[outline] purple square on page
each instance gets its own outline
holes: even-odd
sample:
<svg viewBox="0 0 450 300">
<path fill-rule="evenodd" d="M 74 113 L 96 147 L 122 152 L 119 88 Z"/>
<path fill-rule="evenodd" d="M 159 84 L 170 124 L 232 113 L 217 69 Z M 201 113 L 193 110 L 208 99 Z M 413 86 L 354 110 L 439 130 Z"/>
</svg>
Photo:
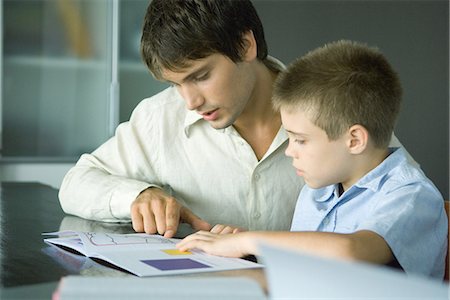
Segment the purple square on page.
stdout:
<svg viewBox="0 0 450 300">
<path fill-rule="evenodd" d="M 210 266 L 201 263 L 193 260 L 191 259 L 159 259 L 157 260 L 142 260 L 142 262 L 158 269 L 162 271 L 175 270 L 195 269 L 204 268 L 210 268 Z"/>
</svg>

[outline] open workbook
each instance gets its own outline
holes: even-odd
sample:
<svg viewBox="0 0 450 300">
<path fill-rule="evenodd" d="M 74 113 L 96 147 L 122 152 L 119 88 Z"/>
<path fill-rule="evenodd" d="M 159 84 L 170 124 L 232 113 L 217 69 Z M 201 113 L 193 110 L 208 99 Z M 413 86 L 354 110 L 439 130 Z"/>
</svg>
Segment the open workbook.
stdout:
<svg viewBox="0 0 450 300">
<path fill-rule="evenodd" d="M 126 271 L 141 277 L 181 274 L 204 272 L 232 270 L 254 268 L 259 268 L 263 265 L 242 259 L 236 258 L 228 258 L 210 255 L 200 251 L 195 250 L 184 252 L 180 252 L 175 246 L 179 239 L 167 238 L 157 235 L 151 235 L 138 233 L 128 234 L 119 234 L 105 233 L 63 231 L 65 232 L 42 233 L 46 236 L 54 235 L 59 237 L 49 238 L 44 238 L 44 242 L 51 245 L 75 251 L 87 257 L 104 261 Z"/>
</svg>

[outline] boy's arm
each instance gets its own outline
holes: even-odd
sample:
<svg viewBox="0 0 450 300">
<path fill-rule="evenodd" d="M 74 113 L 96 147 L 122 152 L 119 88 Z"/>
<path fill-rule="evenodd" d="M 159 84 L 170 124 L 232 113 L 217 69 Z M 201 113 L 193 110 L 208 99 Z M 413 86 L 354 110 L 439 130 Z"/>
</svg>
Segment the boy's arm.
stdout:
<svg viewBox="0 0 450 300">
<path fill-rule="evenodd" d="M 386 264 L 392 261 L 393 257 L 392 253 L 389 247 L 382 237 L 372 231 L 364 230 L 349 234 L 344 234 L 324 232 L 245 232 L 234 234 L 219 235 L 214 233 L 201 231 L 185 238 L 185 239 L 176 246 L 182 251 L 193 248 L 197 248 L 211 254 L 223 256 L 240 257 L 251 254 L 258 255 L 258 244 L 262 242 L 326 257 L 354 260 L 359 260 L 379 264 Z"/>
<path fill-rule="evenodd" d="M 380 264 L 385 264 L 390 262 L 394 258 L 388 245 L 383 238 L 374 232 L 366 230 L 362 230 L 349 234 L 345 234 L 326 232 L 269 232 L 265 233 L 261 232 L 254 232 L 254 235 L 250 237 L 252 240 L 251 244 L 254 245 L 260 242 L 270 243 L 277 246 L 290 248 L 294 250 L 302 251 L 317 255 L 333 258 L 339 258 L 351 260 L 358 260 Z M 255 254 L 258 254 L 258 248 L 254 247 Z"/>
</svg>

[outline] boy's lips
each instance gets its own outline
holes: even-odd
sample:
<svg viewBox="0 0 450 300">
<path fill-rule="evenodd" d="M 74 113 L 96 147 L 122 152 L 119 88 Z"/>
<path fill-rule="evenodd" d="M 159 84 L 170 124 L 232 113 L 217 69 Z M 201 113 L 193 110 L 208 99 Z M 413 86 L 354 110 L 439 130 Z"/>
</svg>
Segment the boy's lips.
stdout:
<svg viewBox="0 0 450 300">
<path fill-rule="evenodd" d="M 304 171 L 296 168 L 296 174 L 299 176 L 303 176 L 304 175 Z"/>
</svg>

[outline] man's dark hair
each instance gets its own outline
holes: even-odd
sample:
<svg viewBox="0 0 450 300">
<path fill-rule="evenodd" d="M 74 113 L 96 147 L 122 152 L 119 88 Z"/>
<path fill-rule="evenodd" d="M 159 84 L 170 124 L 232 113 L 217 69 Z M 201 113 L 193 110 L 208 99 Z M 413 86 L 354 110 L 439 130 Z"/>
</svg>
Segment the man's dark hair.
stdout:
<svg viewBox="0 0 450 300">
<path fill-rule="evenodd" d="M 215 53 L 223 54 L 235 62 L 240 62 L 246 48 L 242 38 L 244 34 L 250 31 L 253 32 L 257 45 L 257 57 L 264 62 L 267 56 L 267 47 L 261 22 L 253 5 L 249 0 L 152 0 L 148 7 L 144 21 L 141 42 L 141 55 L 148 68 L 157 79 L 162 79 L 161 72 L 163 68 L 173 71 L 179 70 L 186 67 L 186 61 L 201 59 Z"/>
</svg>

